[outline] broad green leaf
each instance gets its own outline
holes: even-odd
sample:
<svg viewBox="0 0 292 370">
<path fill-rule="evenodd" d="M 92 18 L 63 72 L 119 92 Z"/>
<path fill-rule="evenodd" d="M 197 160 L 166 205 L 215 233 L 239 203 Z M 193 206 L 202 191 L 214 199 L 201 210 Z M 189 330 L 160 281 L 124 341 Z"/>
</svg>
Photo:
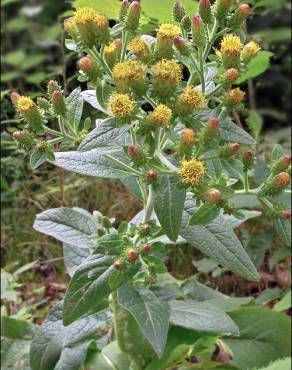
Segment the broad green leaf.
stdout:
<svg viewBox="0 0 292 370">
<path fill-rule="evenodd" d="M 274 362 L 273 362 L 266 367 L 259 369 L 260 370 L 291 370 L 291 357 L 289 357 L 287 358 L 278 360 Z"/>
<path fill-rule="evenodd" d="M 258 280 L 259 276 L 247 253 L 236 236 L 233 230 L 224 220 L 222 216 L 219 216 L 210 223 L 204 226 L 189 225 L 190 218 L 196 209 L 193 204 L 193 200 L 187 200 L 183 214 L 180 235 L 197 248 L 223 266 L 249 280 Z"/>
<path fill-rule="evenodd" d="M 96 9 L 99 13 L 104 14 L 111 19 L 116 19 L 119 13 L 120 7 L 120 2 L 117 0 L 108 0 L 98 1 L 98 2 L 94 0 L 75 0 L 73 4 L 75 8 L 84 7 L 92 7 Z"/>
<path fill-rule="evenodd" d="M 274 300 L 279 298 L 282 294 L 281 289 L 277 287 L 275 288 L 268 288 L 262 291 L 256 299 L 255 298 L 255 303 L 261 305 L 265 305 L 270 302 Z"/>
<path fill-rule="evenodd" d="M 30 161 L 30 165 L 32 169 L 36 169 L 37 168 L 41 165 L 46 162 L 47 158 L 46 153 L 41 152 L 34 149 L 32 153 L 31 152 Z"/>
<path fill-rule="evenodd" d="M 170 301 L 170 322 L 174 325 L 179 326 L 198 331 L 218 333 L 227 333 L 235 335 L 239 335 L 239 331 L 237 327 L 226 313 L 210 303 L 188 300 L 186 301 Z"/>
<path fill-rule="evenodd" d="M 219 214 L 220 212 L 220 208 L 219 208 L 214 204 L 209 203 L 205 203 L 200 207 L 199 207 L 197 211 L 191 216 L 190 221 L 190 225 L 203 225 L 208 223 L 215 219 Z"/>
<path fill-rule="evenodd" d="M 154 196 L 154 206 L 155 212 L 160 223 L 163 229 L 166 234 L 172 241 L 176 241 L 178 236 L 180 227 L 182 214 L 186 195 L 186 190 L 177 187 L 180 181 L 179 177 L 176 175 L 162 175 L 160 178 L 160 188 L 155 191 Z"/>
<path fill-rule="evenodd" d="M 114 259 L 109 256 L 94 255 L 88 257 L 75 271 L 67 289 L 64 300 L 63 315 L 63 323 L 67 326 L 83 315 L 96 308 L 100 305 L 102 301 L 111 291 L 109 284 L 109 278 L 114 270 L 113 265 Z"/>
<path fill-rule="evenodd" d="M 103 312 L 85 317 L 77 321 L 66 327 L 62 325 L 62 302 L 55 305 L 40 329 L 38 334 L 33 339 L 30 352 L 30 364 L 32 370 L 78 370 L 85 359 L 88 344 L 91 339 L 98 336 L 98 332 L 103 328 L 105 324 L 110 318 L 109 312 Z"/>
<path fill-rule="evenodd" d="M 271 257 L 269 259 L 269 269 L 272 270 L 276 264 L 288 256 L 292 255 L 291 254 L 291 250 L 290 246 L 285 246 L 287 247 L 281 247 L 275 251 Z"/>
<path fill-rule="evenodd" d="M 105 157 L 105 153 L 101 150 L 90 150 L 92 151 L 82 152 L 75 151 L 65 152 L 55 152 L 55 159 L 52 163 L 59 167 L 66 169 L 66 170 L 85 175 L 97 177 L 108 178 L 121 178 L 129 176 L 129 171 L 124 167 L 109 159 Z M 106 154 L 110 154 L 116 158 L 124 164 L 129 165 L 130 163 L 122 152 L 112 151 L 114 152 L 106 152 Z"/>
<path fill-rule="evenodd" d="M 158 356 L 161 357 L 164 351 L 167 337 L 169 322 L 169 308 L 167 303 L 159 300 L 155 295 L 155 294 L 148 289 L 142 287 L 136 290 L 131 284 L 125 284 L 118 289 L 118 301 L 121 306 L 133 315 L 139 326 Z"/>
<path fill-rule="evenodd" d="M 115 233 L 111 234 L 107 234 L 97 239 L 96 245 L 95 252 L 99 254 L 112 255 L 118 255 L 120 254 L 122 249 L 127 247 L 129 242 L 128 241 L 123 239 L 123 235 L 122 235 L 118 233 Z"/>
<path fill-rule="evenodd" d="M 81 151 L 87 151 L 93 149 L 97 149 L 100 147 L 119 147 L 124 145 L 127 135 L 127 131 L 128 133 L 130 125 L 117 126 L 116 119 L 107 119 L 105 120 L 97 120 L 97 124 L 96 128 L 89 133 L 83 140 L 80 144 L 78 150 Z"/>
<path fill-rule="evenodd" d="M 1 316 L 1 336 L 3 336 L 7 338 L 17 339 L 32 339 L 35 334 L 37 333 L 38 327 L 23 320 L 19 320 L 11 317 L 5 316 Z"/>
<path fill-rule="evenodd" d="M 19 339 L 10 339 L 2 337 L 1 340 L 1 369 L 6 370 L 13 370 L 12 366 L 17 363 L 21 363 L 27 359 L 29 352 L 31 340 Z"/>
<path fill-rule="evenodd" d="M 63 249 L 64 263 L 66 267 L 68 274 L 72 277 L 75 271 L 83 262 L 89 256 L 90 252 L 89 248 L 85 247 L 81 247 L 78 245 L 74 245 L 66 243 L 63 243 Z"/>
<path fill-rule="evenodd" d="M 236 84 L 241 84 L 249 79 L 254 78 L 263 73 L 269 68 L 270 64 L 270 59 L 272 56 L 274 54 L 268 51 L 260 51 L 256 57 L 248 64 L 247 71 L 242 73 L 236 82 Z"/>
<path fill-rule="evenodd" d="M 277 219 L 275 223 L 276 231 L 278 235 L 285 245 L 289 246 L 290 244 L 291 246 L 291 224 L 289 220 L 279 219 Z"/>
<path fill-rule="evenodd" d="M 4 56 L 2 61 L 6 64 L 8 64 L 16 67 L 20 65 L 25 60 L 26 56 L 24 52 L 20 50 L 16 51 L 14 51 L 9 53 Z"/>
<path fill-rule="evenodd" d="M 273 308 L 274 311 L 280 312 L 286 310 L 288 310 L 291 306 L 291 290 L 289 290 L 282 298 L 279 302 L 277 302 Z"/>
<path fill-rule="evenodd" d="M 97 99 L 96 91 L 94 90 L 87 90 L 82 92 L 82 95 L 85 101 L 91 105 L 94 108 L 108 115 L 109 115 L 109 111 L 106 108 L 106 107 L 101 104 L 100 103 Z"/>
<path fill-rule="evenodd" d="M 252 236 L 247 245 L 247 251 L 251 259 L 251 260 L 257 268 L 260 268 L 264 260 L 265 255 L 266 251 L 270 249 L 272 245 L 273 241 L 273 234 L 274 233 L 265 231 L 266 232 L 259 233 L 252 235 Z"/>
<path fill-rule="evenodd" d="M 241 161 L 237 159 L 231 158 L 229 159 L 222 159 L 221 161 L 223 168 L 227 171 L 231 178 L 237 179 L 243 182 L 244 180 L 244 176 L 243 165 Z"/>
<path fill-rule="evenodd" d="M 37 215 L 34 225 L 34 229 L 47 235 L 49 235 L 63 242 L 87 248 L 93 245 L 92 237 L 97 234 L 96 233 L 97 224 L 93 216 L 85 211 L 81 212 L 78 208 L 55 208 L 43 212 Z"/>
<path fill-rule="evenodd" d="M 285 151 L 281 144 L 277 144 L 273 147 L 272 154 L 272 161 L 276 161 L 282 157 L 285 153 Z"/>
<path fill-rule="evenodd" d="M 224 341 L 235 355 L 230 363 L 243 370 L 263 367 L 268 365 L 271 361 L 290 356 L 291 342 L 291 323 L 289 317 L 280 313 L 274 312 L 268 309 L 256 307 L 245 307 L 228 313 L 239 328 L 241 334 L 239 338 L 226 338 Z"/>
<path fill-rule="evenodd" d="M 257 139 L 262 129 L 263 125 L 263 120 L 261 116 L 258 112 L 254 110 L 250 110 L 249 115 L 247 119 L 247 122 L 248 126 L 252 133 L 255 138 L 256 139 Z"/>
<path fill-rule="evenodd" d="M 256 144 L 256 141 L 244 130 L 231 121 L 231 119 L 226 119 L 221 121 L 219 127 L 219 132 L 222 139 L 226 141 L 232 142 L 236 142 L 244 144 L 249 144 L 251 145 Z"/>
<path fill-rule="evenodd" d="M 71 126 L 72 128 L 77 129 L 80 122 L 82 116 L 83 106 L 83 98 L 80 87 L 79 87 L 75 89 L 71 92 L 71 93 L 66 99 L 67 106 L 68 110 L 66 114 L 66 118 L 68 122 Z"/>
<path fill-rule="evenodd" d="M 244 218 L 239 219 L 237 218 L 233 215 L 223 214 L 222 216 L 227 224 L 233 228 L 234 229 L 238 227 L 243 223 L 248 220 L 253 218 L 258 217 L 262 214 L 260 211 L 252 211 L 248 210 L 240 209 L 240 211 L 244 216 Z"/>
</svg>

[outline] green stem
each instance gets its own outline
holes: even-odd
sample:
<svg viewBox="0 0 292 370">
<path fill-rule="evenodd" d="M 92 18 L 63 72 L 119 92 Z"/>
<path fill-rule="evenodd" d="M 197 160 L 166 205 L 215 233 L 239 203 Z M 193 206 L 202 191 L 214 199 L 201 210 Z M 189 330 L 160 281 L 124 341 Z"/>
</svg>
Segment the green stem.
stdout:
<svg viewBox="0 0 292 370">
<path fill-rule="evenodd" d="M 138 171 L 125 164 L 119 160 L 115 158 L 110 155 L 106 155 L 105 157 L 111 160 L 116 163 L 128 172 L 129 172 L 136 176 L 142 176 L 142 174 Z"/>
<path fill-rule="evenodd" d="M 46 126 L 43 126 L 45 131 L 46 132 L 52 135 L 60 137 L 63 136 L 61 135 L 63 134 L 58 131 L 52 129 Z"/>
<path fill-rule="evenodd" d="M 206 60 L 207 57 L 216 38 L 216 34 L 218 26 L 217 20 L 215 19 L 214 23 L 209 40 L 205 48 L 203 56 L 203 60 Z"/>
<path fill-rule="evenodd" d="M 122 45 L 121 57 L 121 61 L 124 61 L 125 59 L 127 48 L 128 41 L 129 37 L 129 34 L 127 30 L 123 30 L 123 34 L 122 39 L 123 40 Z"/>
<path fill-rule="evenodd" d="M 157 107 L 158 104 L 151 98 L 149 96 L 145 95 L 143 97 L 144 101 L 145 100 L 154 107 Z"/>
<path fill-rule="evenodd" d="M 248 175 L 248 171 L 244 171 L 244 189 L 247 194 L 249 191 L 249 186 Z"/>
<path fill-rule="evenodd" d="M 163 164 L 170 170 L 177 173 L 179 170 L 179 168 L 178 168 L 171 163 L 163 154 L 160 150 L 157 150 L 155 153 L 156 158 L 159 159 L 162 164 Z"/>
<path fill-rule="evenodd" d="M 205 94 L 205 84 L 204 67 L 203 49 L 199 47 L 198 55 L 199 53 L 199 57 L 200 73 L 200 77 L 202 89 L 202 93 Z"/>
<path fill-rule="evenodd" d="M 195 69 L 199 77 L 201 77 L 200 69 L 199 66 L 198 66 L 194 56 L 193 55 L 192 53 L 190 56 L 191 62 L 192 60 L 192 65 Z M 192 82 L 194 79 L 194 72 L 190 77 L 190 78 L 187 85 L 189 86 Z M 201 83 L 202 85 L 202 80 Z"/>
<path fill-rule="evenodd" d="M 149 189 L 147 203 L 145 209 L 145 211 L 143 219 L 143 223 L 147 222 L 150 219 L 153 212 L 154 207 L 153 204 L 153 190 L 151 185 L 150 184 Z"/>
</svg>

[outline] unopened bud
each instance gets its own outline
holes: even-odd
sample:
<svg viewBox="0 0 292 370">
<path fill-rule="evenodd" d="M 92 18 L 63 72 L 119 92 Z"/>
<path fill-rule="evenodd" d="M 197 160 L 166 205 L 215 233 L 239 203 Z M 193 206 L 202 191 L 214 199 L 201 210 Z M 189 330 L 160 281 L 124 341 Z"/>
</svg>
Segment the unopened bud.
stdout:
<svg viewBox="0 0 292 370">
<path fill-rule="evenodd" d="M 114 262 L 114 267 L 116 270 L 120 270 L 123 269 L 124 265 L 120 260 L 118 260 Z"/>
<path fill-rule="evenodd" d="M 34 141 L 33 138 L 33 134 L 27 131 L 16 131 L 14 132 L 13 133 L 13 139 L 17 141 L 20 144 L 29 149 L 32 145 Z"/>
<path fill-rule="evenodd" d="M 147 224 L 143 224 L 141 225 L 140 226 L 140 232 L 143 236 L 148 235 L 149 235 L 150 231 L 150 226 Z"/>
<path fill-rule="evenodd" d="M 217 136 L 219 128 L 219 122 L 218 118 L 214 117 L 213 117 L 211 118 L 210 118 L 206 125 L 200 130 L 199 137 L 199 142 L 204 145 L 209 144 L 211 144 L 214 138 Z"/>
<path fill-rule="evenodd" d="M 139 252 L 135 249 L 131 248 L 126 251 L 126 259 L 130 262 L 135 262 L 138 258 L 139 256 Z"/>
<path fill-rule="evenodd" d="M 65 117 L 67 109 L 65 100 L 62 92 L 60 91 L 54 91 L 51 98 L 54 110 L 56 114 L 61 116 L 64 117 Z"/>
<path fill-rule="evenodd" d="M 191 27 L 192 33 L 192 38 L 193 44 L 199 48 L 205 45 L 206 39 L 206 35 L 204 25 L 202 19 L 200 15 L 196 15 L 192 17 L 192 23 Z"/>
<path fill-rule="evenodd" d="M 241 4 L 237 9 L 233 15 L 231 17 L 228 24 L 230 28 L 235 28 L 233 29 L 239 28 L 246 19 L 247 18 L 250 11 L 250 6 L 247 4 Z"/>
<path fill-rule="evenodd" d="M 291 181 L 289 174 L 285 172 L 282 172 L 277 175 L 276 175 L 274 179 L 275 183 L 279 189 L 285 189 L 290 183 L 290 179 Z"/>
<path fill-rule="evenodd" d="M 177 22 L 181 22 L 181 21 L 185 15 L 186 14 L 185 9 L 180 0 L 175 0 L 175 2 L 173 6 L 172 12 L 173 18 L 173 20 Z"/>
<path fill-rule="evenodd" d="M 127 0 L 123 0 L 121 6 L 119 15 L 119 19 L 120 21 L 124 21 L 125 17 L 126 17 L 129 6 L 129 1 Z"/>
<path fill-rule="evenodd" d="M 174 44 L 176 48 L 180 53 L 180 54 L 185 56 L 189 56 L 190 52 L 190 50 L 188 46 L 187 41 L 182 37 L 180 36 L 178 36 L 174 38 Z"/>
<path fill-rule="evenodd" d="M 184 16 L 181 22 L 181 25 L 184 30 L 188 32 L 191 30 L 191 18 L 187 15 L 185 16 Z"/>
<path fill-rule="evenodd" d="M 247 150 L 249 151 L 245 151 L 242 156 L 242 161 L 244 166 L 246 170 L 251 169 L 254 163 L 255 155 L 253 151 Z"/>
<path fill-rule="evenodd" d="M 217 189 L 213 188 L 215 189 L 211 189 L 208 191 L 207 192 L 204 197 L 206 201 L 210 203 L 217 204 L 222 200 L 222 196 L 221 192 Z"/>
<path fill-rule="evenodd" d="M 231 6 L 233 2 L 233 0 L 216 0 L 216 2 L 214 6 L 214 13 L 215 17 L 220 24 L 224 23 L 224 22 L 226 19 Z"/>
<path fill-rule="evenodd" d="M 276 176 L 265 182 L 261 189 L 259 193 L 259 195 L 264 196 L 275 196 L 281 193 L 282 189 L 283 191 L 290 183 L 290 179 L 291 181 L 290 175 L 286 172 L 281 172 L 276 175 Z"/>
<path fill-rule="evenodd" d="M 50 80 L 48 83 L 47 87 L 47 91 L 50 96 L 51 94 L 52 96 L 53 92 L 57 91 L 61 91 L 61 87 L 59 86 L 58 82 L 54 80 Z"/>
<path fill-rule="evenodd" d="M 97 78 L 99 74 L 99 69 L 96 63 L 89 54 L 79 60 L 79 66 L 80 70 L 84 72 L 90 80 L 95 81 Z"/>
<path fill-rule="evenodd" d="M 209 0 L 200 0 L 199 3 L 199 13 L 204 23 L 207 24 L 211 23 L 212 17 L 211 9 L 211 5 Z"/>
<path fill-rule="evenodd" d="M 291 209 L 284 209 L 286 210 L 282 210 L 280 213 L 281 218 L 286 219 L 284 220 L 289 220 L 291 217 Z"/>
<path fill-rule="evenodd" d="M 219 156 L 226 159 L 229 158 L 234 155 L 238 152 L 240 148 L 240 144 L 238 143 L 230 143 L 225 145 L 219 149 Z"/>
<path fill-rule="evenodd" d="M 110 217 L 105 216 L 101 216 L 100 218 L 99 216 L 99 221 L 101 225 L 107 229 L 111 228 L 112 226 L 112 224 L 109 218 Z"/>
<path fill-rule="evenodd" d="M 139 146 L 135 144 L 132 144 L 128 146 L 128 154 L 131 159 L 136 165 L 140 166 L 144 164 L 145 162 L 145 155 L 143 151 Z"/>
<path fill-rule="evenodd" d="M 238 69 L 232 68 L 228 69 L 227 69 L 224 74 L 225 80 L 230 83 L 231 83 L 235 82 L 238 78 L 239 77 L 239 73 Z"/>
<path fill-rule="evenodd" d="M 156 181 L 158 177 L 157 172 L 153 170 L 149 170 L 146 175 L 146 179 L 149 184 L 150 184 Z"/>
<path fill-rule="evenodd" d="M 38 97 L 37 99 L 37 103 L 38 107 L 44 110 L 45 111 L 49 111 L 50 107 L 50 104 L 48 100 L 42 97 Z"/>
<path fill-rule="evenodd" d="M 215 117 L 211 117 L 213 118 L 210 118 L 207 124 L 209 128 L 210 129 L 216 131 L 218 130 L 220 121 L 219 120 L 219 119 Z"/>
<path fill-rule="evenodd" d="M 135 31 L 138 27 L 141 13 L 141 7 L 139 3 L 140 2 L 134 1 L 130 4 L 125 22 L 125 25 L 127 29 L 131 31 Z"/>
<path fill-rule="evenodd" d="M 280 173 L 278 172 L 286 171 L 290 165 L 291 163 L 291 156 L 287 155 L 285 155 L 282 157 L 274 163 L 273 162 L 272 169 L 272 173 L 275 174 Z"/>
<path fill-rule="evenodd" d="M 143 244 L 142 247 L 142 252 L 145 253 L 149 253 L 151 249 L 150 245 L 146 243 L 147 244 Z"/>
<path fill-rule="evenodd" d="M 15 105 L 20 97 L 20 96 L 17 92 L 13 91 L 12 93 L 11 91 L 10 98 L 11 100 L 14 105 Z"/>
<path fill-rule="evenodd" d="M 45 152 L 48 147 L 48 143 L 45 141 L 39 141 L 41 142 L 37 142 L 34 147 L 37 152 L 41 152 L 41 153 Z"/>
<path fill-rule="evenodd" d="M 194 145 L 196 137 L 196 134 L 194 130 L 189 128 L 185 128 L 187 129 L 183 129 L 180 135 L 180 139 L 182 144 L 188 146 L 188 147 L 192 147 Z"/>
</svg>

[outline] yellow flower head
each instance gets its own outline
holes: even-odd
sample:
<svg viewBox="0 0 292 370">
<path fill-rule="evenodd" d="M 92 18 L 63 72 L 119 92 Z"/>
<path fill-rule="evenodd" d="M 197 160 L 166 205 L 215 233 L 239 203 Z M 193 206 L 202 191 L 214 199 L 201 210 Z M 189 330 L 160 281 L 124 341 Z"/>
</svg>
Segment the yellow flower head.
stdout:
<svg viewBox="0 0 292 370">
<path fill-rule="evenodd" d="M 71 17 L 64 20 L 64 30 L 70 34 L 72 36 L 74 36 L 76 34 L 77 30 L 76 25 L 76 21 L 74 17 Z"/>
<path fill-rule="evenodd" d="M 231 90 L 230 90 L 228 94 L 228 103 L 234 105 L 241 103 L 244 99 L 245 95 L 245 91 L 244 93 L 240 88 L 236 88 Z"/>
<path fill-rule="evenodd" d="M 154 67 L 154 78 L 158 80 L 172 81 L 178 85 L 182 78 L 182 70 L 180 65 L 174 60 L 169 60 L 163 59 L 163 60 L 157 63 Z"/>
<path fill-rule="evenodd" d="M 135 102 L 131 100 L 128 94 L 120 94 L 116 92 L 115 92 L 110 96 L 109 103 L 109 107 L 113 115 L 118 118 L 125 118 L 129 117 L 133 114 L 135 107 Z"/>
<path fill-rule="evenodd" d="M 226 35 L 221 42 L 221 46 L 220 51 L 223 56 L 230 56 L 228 57 L 240 56 L 240 53 L 243 47 L 243 45 L 241 42 L 239 37 L 235 35 L 229 34 L 231 35 Z"/>
<path fill-rule="evenodd" d="M 24 96 L 20 96 L 17 101 L 16 103 L 16 107 L 19 113 L 24 113 L 28 112 L 35 108 L 35 104 L 31 98 L 29 97 Z"/>
<path fill-rule="evenodd" d="M 261 49 L 261 48 L 256 42 L 252 41 L 250 42 L 244 46 L 244 51 L 247 52 L 253 56 L 255 56 Z"/>
<path fill-rule="evenodd" d="M 148 54 L 149 51 L 147 43 L 142 39 L 139 37 L 135 37 L 137 38 L 132 39 L 128 46 L 128 50 L 138 57 L 140 58 L 143 57 Z"/>
<path fill-rule="evenodd" d="M 192 110 L 198 109 L 199 108 L 203 105 L 204 101 L 204 96 L 200 93 L 196 87 L 192 86 L 188 86 L 181 94 L 179 97 L 179 104 L 183 105 L 183 106 Z"/>
<path fill-rule="evenodd" d="M 145 66 L 141 63 L 140 62 L 135 60 L 130 60 L 132 61 L 127 61 L 115 64 L 114 68 L 113 69 L 113 74 L 112 74 L 114 81 L 125 80 L 125 81 L 136 80 L 144 79 L 145 77 Z"/>
<path fill-rule="evenodd" d="M 179 36 L 181 35 L 181 31 L 179 27 L 176 25 L 171 24 L 167 23 L 163 23 L 165 24 L 161 24 L 157 31 L 157 38 L 161 40 L 162 39 L 171 40 L 171 41 L 175 38 L 173 37 Z"/>
<path fill-rule="evenodd" d="M 152 121 L 157 124 L 162 126 L 167 125 L 170 121 L 172 117 L 172 112 L 170 108 L 163 104 L 161 104 L 157 106 L 154 111 L 149 114 L 151 121 Z"/>
<path fill-rule="evenodd" d="M 111 57 L 116 54 L 118 48 L 117 47 L 116 43 L 114 42 L 110 43 L 110 44 L 105 46 L 104 51 L 104 56 L 107 58 Z"/>
<path fill-rule="evenodd" d="M 90 25 L 96 25 L 98 29 L 99 28 L 101 29 L 109 27 L 108 26 L 108 20 L 106 16 L 98 14 L 93 8 L 89 7 L 84 7 L 76 10 L 74 14 L 75 22 L 76 20 L 77 25 L 81 25 L 85 26 Z"/>
<path fill-rule="evenodd" d="M 206 170 L 205 167 L 204 162 L 194 159 L 192 159 L 188 161 L 184 159 L 181 163 L 180 175 L 182 178 L 182 180 L 185 184 L 193 186 L 197 185 L 200 182 L 204 175 Z"/>
</svg>

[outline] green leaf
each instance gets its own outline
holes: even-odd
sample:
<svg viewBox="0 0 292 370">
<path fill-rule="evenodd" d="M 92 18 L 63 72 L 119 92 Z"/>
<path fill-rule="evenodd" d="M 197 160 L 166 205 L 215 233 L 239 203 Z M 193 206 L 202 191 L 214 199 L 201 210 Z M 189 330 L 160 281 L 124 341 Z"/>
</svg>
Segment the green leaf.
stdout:
<svg viewBox="0 0 292 370">
<path fill-rule="evenodd" d="M 253 218 L 258 217 L 262 214 L 260 211 L 255 211 L 240 209 L 240 211 L 244 216 L 244 218 L 239 219 L 237 218 L 233 215 L 224 214 L 223 217 L 226 223 L 234 229 L 238 227 L 243 223 L 248 220 Z"/>
<path fill-rule="evenodd" d="M 260 268 L 264 260 L 265 255 L 266 251 L 270 249 L 272 245 L 273 241 L 273 234 L 274 233 L 265 231 L 257 234 L 254 234 L 249 241 L 247 245 L 247 251 L 251 259 L 251 260 L 257 268 Z"/>
<path fill-rule="evenodd" d="M 88 344 L 91 339 L 98 335 L 98 331 L 102 329 L 110 317 L 108 312 L 103 312 L 85 317 L 66 327 L 62 325 L 62 302 L 55 305 L 41 327 L 38 334 L 34 338 L 31 345 L 30 356 L 30 364 L 32 370 L 78 370 L 85 359 Z"/>
<path fill-rule="evenodd" d="M 122 166 L 112 161 L 105 157 L 105 153 L 101 150 L 90 150 L 92 151 L 82 152 L 75 151 L 65 152 L 55 152 L 55 159 L 52 163 L 59 167 L 66 169 L 66 170 L 85 175 L 97 177 L 108 178 L 113 178 L 118 179 L 129 176 L 129 172 Z M 122 151 L 109 153 L 126 165 L 130 165 L 130 163 Z"/>
<path fill-rule="evenodd" d="M 272 270 L 276 264 L 288 256 L 292 255 L 291 254 L 291 248 L 288 246 L 284 247 L 281 247 L 275 251 L 273 255 L 269 258 L 269 269 Z"/>
<path fill-rule="evenodd" d="M 262 291 L 259 295 L 255 300 L 255 303 L 261 305 L 266 305 L 266 304 L 279 298 L 282 294 L 281 290 L 277 287 L 275 288 L 268 288 Z"/>
<path fill-rule="evenodd" d="M 35 230 L 51 236 L 63 242 L 87 248 L 93 245 L 92 236 L 96 235 L 97 224 L 93 216 L 85 211 L 77 208 L 55 208 L 43 212 L 37 215 L 33 226 Z"/>
<path fill-rule="evenodd" d="M 272 154 L 272 160 L 273 162 L 276 161 L 282 157 L 285 153 L 285 151 L 281 144 L 277 144 L 273 147 Z"/>
<path fill-rule="evenodd" d="M 189 300 L 187 301 L 170 301 L 170 321 L 173 325 L 185 327 L 185 328 L 204 332 L 223 333 L 229 333 L 235 335 L 239 335 L 239 331 L 237 327 L 225 312 L 210 303 L 202 302 L 198 302 Z"/>
<path fill-rule="evenodd" d="M 162 175 L 160 178 L 160 189 L 156 190 L 154 194 L 154 206 L 155 212 L 160 223 L 163 229 L 166 234 L 172 241 L 176 241 L 178 236 L 180 227 L 182 214 L 186 195 L 186 190 L 177 187 L 180 181 L 179 177 L 176 175 Z"/>
<path fill-rule="evenodd" d="M 261 116 L 258 112 L 254 110 L 250 110 L 249 115 L 247 119 L 247 122 L 248 126 L 252 133 L 255 138 L 256 139 L 257 139 L 262 129 L 263 125 L 263 120 Z"/>
<path fill-rule="evenodd" d="M 180 235 L 197 248 L 223 266 L 249 280 L 258 280 L 259 276 L 247 253 L 236 236 L 233 230 L 224 220 L 222 216 L 219 216 L 210 223 L 204 226 L 196 226 L 189 225 L 190 218 L 196 209 L 193 204 L 193 200 L 190 199 L 186 202 L 183 214 Z"/>
<path fill-rule="evenodd" d="M 227 171 L 230 176 L 231 177 L 239 180 L 243 182 L 244 180 L 244 176 L 243 165 L 241 161 L 237 159 L 231 158 L 222 160 L 221 161 L 223 168 Z"/>
<path fill-rule="evenodd" d="M 3 62 L 5 63 L 16 67 L 20 65 L 25 60 L 26 56 L 24 52 L 20 50 L 12 52 L 11 52 L 7 54 L 3 57 Z"/>
<path fill-rule="evenodd" d="M 219 129 L 219 133 L 222 139 L 226 141 L 232 142 L 236 142 L 244 144 L 248 144 L 252 145 L 256 144 L 256 141 L 244 130 L 231 121 L 231 119 L 226 119 L 221 122 L 220 121 Z"/>
<path fill-rule="evenodd" d="M 273 362 L 266 367 L 259 369 L 260 370 L 291 370 L 291 358 L 289 357 L 287 358 L 278 360 L 274 362 Z"/>
<path fill-rule="evenodd" d="M 103 120 L 96 120 L 97 127 L 88 134 L 82 141 L 79 146 L 78 151 L 87 151 L 93 149 L 97 149 L 100 147 L 112 147 L 110 148 L 120 147 L 124 145 L 127 137 L 127 133 L 130 127 L 129 125 L 124 125 L 117 128 L 116 119 L 107 119 Z"/>
<path fill-rule="evenodd" d="M 271 361 L 290 356 L 291 340 L 291 324 L 288 316 L 264 308 L 254 307 L 245 307 L 228 313 L 239 328 L 241 334 L 239 338 L 226 338 L 224 341 L 235 355 L 231 363 L 232 364 L 243 370 L 257 368 L 268 365 Z"/>
<path fill-rule="evenodd" d="M 97 95 L 95 90 L 87 90 L 82 92 L 82 95 L 85 101 L 88 103 L 94 108 L 108 115 L 109 115 L 109 112 L 105 106 L 97 100 Z"/>
<path fill-rule="evenodd" d="M 287 309 L 291 308 L 291 290 L 289 290 L 279 302 L 277 302 L 273 308 L 273 311 L 281 312 L 282 311 L 289 310 Z"/>
<path fill-rule="evenodd" d="M 276 231 L 278 235 L 285 245 L 289 246 L 290 244 L 291 246 L 291 224 L 289 220 L 279 219 L 277 219 L 275 223 Z"/>
<path fill-rule="evenodd" d="M 35 334 L 37 333 L 38 327 L 25 321 L 12 318 L 12 317 L 5 316 L 1 316 L 1 336 L 3 336 L 7 338 L 17 339 L 32 339 Z"/>
<path fill-rule="evenodd" d="M 117 0 L 105 0 L 97 2 L 94 0 L 75 0 L 73 5 L 75 8 L 84 7 L 91 7 L 95 9 L 102 14 L 104 14 L 111 19 L 116 19 L 119 13 L 121 3 Z"/>
<path fill-rule="evenodd" d="M 66 243 L 63 243 L 63 247 L 64 263 L 66 267 L 68 274 L 72 277 L 75 271 L 88 257 L 90 253 L 90 252 L 89 248 L 85 247 L 80 247 L 80 245 L 74 245 Z"/>
<path fill-rule="evenodd" d="M 79 87 L 75 89 L 71 92 L 71 93 L 66 99 L 67 106 L 68 110 L 66 114 L 66 118 L 68 122 L 71 126 L 72 128 L 77 129 L 80 122 L 82 116 L 83 106 L 83 98 L 80 87 Z"/>
<path fill-rule="evenodd" d="M 218 216 L 220 212 L 220 208 L 217 207 L 217 205 L 209 203 L 205 203 L 191 216 L 190 221 L 189 220 L 190 225 L 203 225 L 208 223 L 212 221 Z"/>
<path fill-rule="evenodd" d="M 34 149 L 30 157 L 30 165 L 32 169 L 36 169 L 37 168 L 41 165 L 46 162 L 47 158 L 47 157 L 46 153 L 43 153 L 38 151 Z"/>
<path fill-rule="evenodd" d="M 151 345 L 158 356 L 161 357 L 164 351 L 167 337 L 169 322 L 169 308 L 167 303 L 159 300 L 155 295 L 155 294 L 148 289 L 142 287 L 137 290 L 130 284 L 125 284 L 118 289 L 118 301 L 121 306 L 132 314 L 136 320 L 143 333 Z"/>
<path fill-rule="evenodd" d="M 29 352 L 31 340 L 20 339 L 14 340 L 16 339 L 1 338 L 1 369 L 6 370 L 13 370 L 12 366 L 19 362 L 23 363 L 27 359 Z"/>
<path fill-rule="evenodd" d="M 249 79 L 254 78 L 265 72 L 269 67 L 270 65 L 270 59 L 272 56 L 274 54 L 268 51 L 260 51 L 257 56 L 253 59 L 251 61 L 248 65 L 248 67 L 247 71 L 242 73 L 239 78 L 236 82 L 236 84 L 241 84 Z"/>
<path fill-rule="evenodd" d="M 74 321 L 90 311 L 90 310 L 95 309 L 100 305 L 103 299 L 108 296 L 111 291 L 109 284 L 109 278 L 114 270 L 113 265 L 114 259 L 109 256 L 94 255 L 88 257 L 75 271 L 65 295 L 63 311 L 63 322 L 66 327 Z"/>
</svg>

